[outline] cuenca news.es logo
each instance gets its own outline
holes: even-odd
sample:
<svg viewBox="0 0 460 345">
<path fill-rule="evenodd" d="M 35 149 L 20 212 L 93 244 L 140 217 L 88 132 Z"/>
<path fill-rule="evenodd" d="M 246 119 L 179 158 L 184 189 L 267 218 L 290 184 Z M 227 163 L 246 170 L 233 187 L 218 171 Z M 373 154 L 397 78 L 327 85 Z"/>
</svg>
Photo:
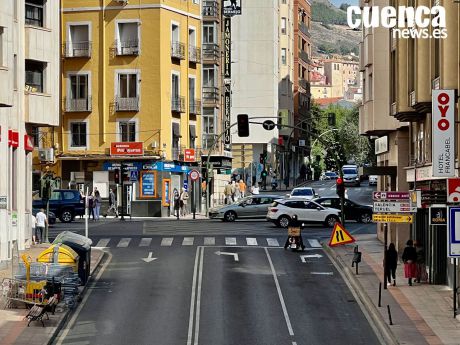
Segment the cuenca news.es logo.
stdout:
<svg viewBox="0 0 460 345">
<path fill-rule="evenodd" d="M 392 29 L 394 38 L 446 38 L 447 36 L 445 7 L 440 6 L 435 6 L 431 7 L 423 6 L 411 7 L 399 6 L 396 8 L 391 6 L 379 7 L 380 6 L 365 7 L 362 9 L 358 6 L 349 6 L 347 9 L 347 23 L 350 28 L 356 29 L 362 26 L 365 28 L 373 28 L 382 27 Z"/>
</svg>

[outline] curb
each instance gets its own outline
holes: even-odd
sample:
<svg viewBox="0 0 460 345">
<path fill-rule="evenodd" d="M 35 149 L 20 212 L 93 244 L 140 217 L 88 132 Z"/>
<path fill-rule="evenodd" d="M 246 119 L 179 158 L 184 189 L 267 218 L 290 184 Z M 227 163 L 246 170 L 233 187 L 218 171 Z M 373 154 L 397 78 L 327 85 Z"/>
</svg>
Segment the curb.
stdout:
<svg viewBox="0 0 460 345">
<path fill-rule="evenodd" d="M 334 252 L 329 246 L 323 244 L 323 249 L 344 280 L 357 301 L 366 318 L 375 332 L 382 345 L 391 344 L 397 345 L 399 342 L 383 318 L 378 310 L 364 290 L 360 282 L 355 277 L 351 269 L 346 264 L 341 257 Z"/>
<path fill-rule="evenodd" d="M 65 313 L 62 318 L 57 325 L 50 338 L 46 344 L 47 345 L 52 345 L 58 335 L 66 323 L 69 317 L 76 308 L 72 309 L 68 309 Z M 87 282 L 83 288 L 83 289 L 79 295 L 79 297 L 80 297 L 85 294 L 85 293 L 87 289 L 90 284 L 89 284 L 93 278 L 94 273 L 99 266 L 102 260 L 106 255 L 106 251 L 101 251 L 102 253 L 97 262 L 94 264 L 93 269 Z"/>
</svg>

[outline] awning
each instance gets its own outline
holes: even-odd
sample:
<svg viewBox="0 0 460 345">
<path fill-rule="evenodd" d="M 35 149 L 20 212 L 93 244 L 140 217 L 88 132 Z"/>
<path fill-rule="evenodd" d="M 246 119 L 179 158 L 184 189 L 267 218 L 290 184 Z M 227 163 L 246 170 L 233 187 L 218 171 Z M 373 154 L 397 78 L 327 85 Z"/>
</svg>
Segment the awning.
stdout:
<svg viewBox="0 0 460 345">
<path fill-rule="evenodd" d="M 197 138 L 196 133 L 196 127 L 195 125 L 191 125 L 189 126 L 190 130 L 190 137 L 193 139 Z"/>
<path fill-rule="evenodd" d="M 179 137 L 179 138 L 181 137 L 180 132 L 180 127 L 179 123 L 174 123 L 172 124 L 173 126 L 172 125 L 173 133 L 173 137 Z"/>
</svg>

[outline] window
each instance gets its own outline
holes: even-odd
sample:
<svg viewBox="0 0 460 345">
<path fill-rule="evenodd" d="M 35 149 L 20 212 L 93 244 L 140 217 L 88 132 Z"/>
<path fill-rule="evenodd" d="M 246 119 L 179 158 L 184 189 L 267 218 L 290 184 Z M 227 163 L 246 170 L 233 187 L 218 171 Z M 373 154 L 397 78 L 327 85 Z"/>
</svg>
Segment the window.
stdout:
<svg viewBox="0 0 460 345">
<path fill-rule="evenodd" d="M 40 147 L 40 128 L 38 127 L 33 127 L 32 131 L 33 143 L 34 147 Z"/>
<path fill-rule="evenodd" d="M 281 61 L 282 65 L 286 65 L 286 48 L 282 48 L 281 51 Z"/>
<path fill-rule="evenodd" d="M 68 35 L 68 41 L 66 45 L 67 50 L 66 52 L 66 56 L 71 57 L 90 56 L 90 52 L 89 25 L 83 24 L 85 25 L 70 25 Z"/>
<path fill-rule="evenodd" d="M 38 92 L 40 93 L 44 92 L 44 79 L 45 63 L 40 62 L 31 60 L 25 60 L 25 82 L 26 86 L 25 87 L 26 91 L 34 92 Z"/>
<path fill-rule="evenodd" d="M 203 43 L 206 44 L 216 44 L 215 24 L 213 23 L 206 23 L 204 24 L 203 25 Z"/>
<path fill-rule="evenodd" d="M 127 121 L 123 122 L 119 122 L 119 128 L 120 138 L 122 142 L 135 142 L 136 140 L 136 123 L 133 121 Z"/>
<path fill-rule="evenodd" d="M 139 51 L 138 23 L 139 22 L 130 22 L 128 23 L 118 23 L 118 38 L 117 47 L 119 55 L 137 55 Z"/>
<path fill-rule="evenodd" d="M 71 200 L 75 199 L 75 194 L 72 192 L 70 192 L 66 191 L 68 192 L 63 192 L 62 195 L 63 199 L 66 200 Z"/>
<path fill-rule="evenodd" d="M 87 124 L 84 122 L 72 122 L 70 127 L 71 131 L 71 147 L 86 147 L 87 145 Z"/>
<path fill-rule="evenodd" d="M 70 99 L 87 99 L 88 97 L 88 75 L 84 74 L 80 75 L 71 75 L 70 78 L 70 93 L 69 95 Z"/>
<path fill-rule="evenodd" d="M 286 0 L 282 0 L 282 4 L 286 4 Z"/>
<path fill-rule="evenodd" d="M 190 142 L 190 148 L 195 148 L 196 146 L 195 141 L 197 137 L 196 134 L 196 127 L 195 125 L 191 125 L 189 126 Z"/>
<path fill-rule="evenodd" d="M 172 85 L 171 90 L 172 98 L 174 99 L 178 99 L 180 95 L 180 84 L 179 75 L 177 74 L 172 74 L 172 81 L 171 79 Z"/>
<path fill-rule="evenodd" d="M 284 34 L 285 36 L 286 32 L 286 19 L 287 18 L 283 17 L 281 19 L 281 34 Z"/>
<path fill-rule="evenodd" d="M 191 28 L 190 27 L 188 32 L 189 36 L 189 45 L 194 46 L 196 46 L 196 33 L 195 29 Z"/>
<path fill-rule="evenodd" d="M 61 193 L 58 191 L 55 191 L 51 192 L 50 200 L 61 200 Z"/>
<path fill-rule="evenodd" d="M 28 25 L 40 27 L 43 27 L 45 0 L 26 0 L 25 5 L 25 24 Z"/>
<path fill-rule="evenodd" d="M 176 24 L 172 24 L 171 29 L 171 41 L 174 43 L 179 42 L 179 26 Z"/>
<path fill-rule="evenodd" d="M 263 197 L 261 198 L 260 199 L 260 204 L 270 204 L 274 201 L 273 200 L 272 198 Z"/>
<path fill-rule="evenodd" d="M 2 27 L 0 27 L 0 66 L 5 66 L 6 64 L 4 62 L 4 55 L 3 51 L 4 41 L 4 37 L 7 35 L 4 35 L 4 33 L 5 29 Z"/>
<path fill-rule="evenodd" d="M 189 97 L 190 103 L 196 102 L 195 101 L 195 78 L 189 77 Z"/>
<path fill-rule="evenodd" d="M 137 74 L 133 73 L 128 73 L 130 74 L 119 74 L 118 77 L 118 97 L 125 98 L 133 98 L 137 97 L 138 93 L 137 86 Z"/>
<path fill-rule="evenodd" d="M 203 77 L 202 75 L 203 81 L 203 86 L 206 87 L 213 87 L 217 84 L 216 79 L 217 73 L 215 73 L 215 69 L 214 65 L 204 65 L 203 70 Z"/>
<path fill-rule="evenodd" d="M 15 53 L 13 56 L 13 77 L 14 89 L 17 90 L 18 84 L 18 80 L 17 76 L 18 72 L 17 63 L 17 56 Z"/>
<path fill-rule="evenodd" d="M 204 108 L 203 110 L 202 123 L 203 128 L 202 129 L 204 134 L 213 134 L 213 136 L 216 132 L 215 131 L 216 114 L 215 116 L 214 108 Z"/>
<path fill-rule="evenodd" d="M 369 89 L 368 96 L 371 101 L 373 98 L 373 75 L 371 74 L 369 74 Z"/>
</svg>

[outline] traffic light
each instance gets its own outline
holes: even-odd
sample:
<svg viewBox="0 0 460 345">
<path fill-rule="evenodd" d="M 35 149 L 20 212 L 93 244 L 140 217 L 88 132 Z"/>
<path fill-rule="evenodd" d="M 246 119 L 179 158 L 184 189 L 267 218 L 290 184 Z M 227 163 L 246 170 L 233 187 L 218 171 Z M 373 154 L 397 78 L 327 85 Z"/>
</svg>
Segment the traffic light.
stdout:
<svg viewBox="0 0 460 345">
<path fill-rule="evenodd" d="M 332 127 L 336 126 L 336 114 L 334 113 L 328 113 L 328 125 L 330 126 L 334 126 Z"/>
<path fill-rule="evenodd" d="M 345 186 L 342 178 L 338 177 L 336 181 L 336 192 L 339 197 L 344 197 L 345 195 Z"/>
<path fill-rule="evenodd" d="M 248 115 L 246 114 L 238 114 L 237 116 L 237 120 L 238 136 L 241 137 L 249 137 L 249 122 Z"/>
<path fill-rule="evenodd" d="M 114 179 L 116 184 L 120 184 L 121 183 L 120 176 L 120 171 L 119 169 L 115 169 L 114 172 Z"/>
</svg>

